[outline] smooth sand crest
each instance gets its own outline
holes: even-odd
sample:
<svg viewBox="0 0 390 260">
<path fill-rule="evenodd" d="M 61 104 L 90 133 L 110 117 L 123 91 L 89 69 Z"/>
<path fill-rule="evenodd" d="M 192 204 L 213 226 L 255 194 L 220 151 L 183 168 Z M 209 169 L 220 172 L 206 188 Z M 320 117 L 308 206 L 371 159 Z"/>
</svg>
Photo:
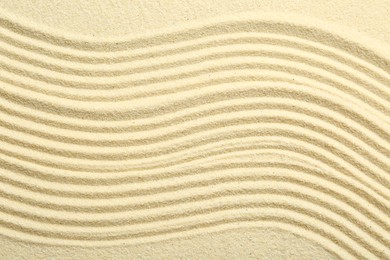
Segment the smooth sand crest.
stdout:
<svg viewBox="0 0 390 260">
<path fill-rule="evenodd" d="M 122 245 L 136 248 L 157 243 L 163 246 L 166 240 L 178 241 L 182 238 L 197 240 L 199 236 L 212 237 L 238 227 L 289 232 L 320 246 L 334 257 L 365 259 L 390 259 L 390 45 L 349 30 L 317 20 L 289 15 L 254 13 L 234 15 L 188 23 L 135 36 L 107 37 L 79 36 L 52 28 L 31 24 L 2 10 L 0 18 L 0 235 L 42 246 L 97 248 Z"/>
<path fill-rule="evenodd" d="M 315 259 L 319 256 L 329 259 L 338 259 L 337 255 L 331 253 L 314 242 L 297 235 L 292 234 L 281 227 L 277 229 L 267 227 L 267 225 L 260 227 L 244 225 L 231 230 L 210 232 L 179 239 L 170 239 L 163 241 L 123 247 L 94 248 L 38 245 L 10 240 L 5 238 L 1 240 L 2 248 L 2 256 L 6 259 L 27 259 L 32 255 L 39 259 L 43 258 L 56 259 L 74 259 L 76 254 L 78 259 L 108 259 L 114 255 L 116 259 L 149 259 L 176 258 L 195 259 L 220 259 L 227 255 L 234 259 L 249 259 L 253 258 L 268 259 Z"/>
</svg>

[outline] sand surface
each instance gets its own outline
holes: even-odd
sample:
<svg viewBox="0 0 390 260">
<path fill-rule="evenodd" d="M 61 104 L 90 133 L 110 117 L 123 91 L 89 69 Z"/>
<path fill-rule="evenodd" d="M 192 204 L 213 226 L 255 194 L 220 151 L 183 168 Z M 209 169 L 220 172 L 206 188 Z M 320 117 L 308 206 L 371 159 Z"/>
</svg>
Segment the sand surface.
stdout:
<svg viewBox="0 0 390 260">
<path fill-rule="evenodd" d="M 195 1 L 55 1 L 40 0 L 34 3 L 19 0 L 0 3 L 0 259 L 358 259 L 390 259 L 390 44 L 390 2 L 379 1 L 308 1 L 215 1 L 206 4 Z"/>
</svg>

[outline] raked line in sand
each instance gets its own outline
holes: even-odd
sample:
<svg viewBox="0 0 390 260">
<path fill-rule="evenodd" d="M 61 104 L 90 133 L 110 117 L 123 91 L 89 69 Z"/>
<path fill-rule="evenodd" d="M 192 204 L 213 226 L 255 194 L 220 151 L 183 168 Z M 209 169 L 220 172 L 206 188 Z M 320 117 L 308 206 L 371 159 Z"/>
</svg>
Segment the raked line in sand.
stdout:
<svg viewBox="0 0 390 260">
<path fill-rule="evenodd" d="M 390 46 L 315 20 L 273 15 L 248 14 L 205 21 L 137 36 L 107 39 L 89 38 L 32 26 L 1 11 L 0 23 L 0 233 L 17 239 L 46 244 L 100 246 L 139 243 L 234 228 L 238 225 L 277 227 L 312 240 L 342 258 L 390 258 Z"/>
</svg>

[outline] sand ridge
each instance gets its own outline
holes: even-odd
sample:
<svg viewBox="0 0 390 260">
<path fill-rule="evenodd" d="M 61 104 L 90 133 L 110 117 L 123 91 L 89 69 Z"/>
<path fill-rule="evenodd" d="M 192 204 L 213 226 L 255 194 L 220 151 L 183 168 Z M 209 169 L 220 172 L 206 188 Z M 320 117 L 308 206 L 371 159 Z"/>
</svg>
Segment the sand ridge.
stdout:
<svg viewBox="0 0 390 260">
<path fill-rule="evenodd" d="M 47 244 L 97 246 L 142 243 L 234 228 L 236 223 L 280 228 L 314 241 L 341 258 L 388 258 L 390 254 L 389 150 L 390 74 L 389 45 L 311 19 L 284 17 L 256 13 L 223 17 L 171 28 L 143 35 L 105 39 L 77 36 L 47 28 L 38 28 L 15 19 L 3 12 L 0 19 L 0 168 L 0 233 L 17 239 Z"/>
</svg>

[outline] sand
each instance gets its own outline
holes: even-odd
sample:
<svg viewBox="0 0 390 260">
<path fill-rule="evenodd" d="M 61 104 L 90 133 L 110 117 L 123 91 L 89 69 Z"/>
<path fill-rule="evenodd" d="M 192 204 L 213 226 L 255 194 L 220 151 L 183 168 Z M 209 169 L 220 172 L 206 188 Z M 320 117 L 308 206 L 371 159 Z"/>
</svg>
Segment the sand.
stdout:
<svg viewBox="0 0 390 260">
<path fill-rule="evenodd" d="M 5 259 L 321 259 L 390 259 L 390 44 L 390 4 L 374 0 L 369 6 L 363 1 L 264 1 L 217 1 L 209 4 L 186 1 L 178 2 L 74 1 L 58 3 L 43 1 L 27 4 L 23 1 L 0 1 L 0 258 Z"/>
</svg>

